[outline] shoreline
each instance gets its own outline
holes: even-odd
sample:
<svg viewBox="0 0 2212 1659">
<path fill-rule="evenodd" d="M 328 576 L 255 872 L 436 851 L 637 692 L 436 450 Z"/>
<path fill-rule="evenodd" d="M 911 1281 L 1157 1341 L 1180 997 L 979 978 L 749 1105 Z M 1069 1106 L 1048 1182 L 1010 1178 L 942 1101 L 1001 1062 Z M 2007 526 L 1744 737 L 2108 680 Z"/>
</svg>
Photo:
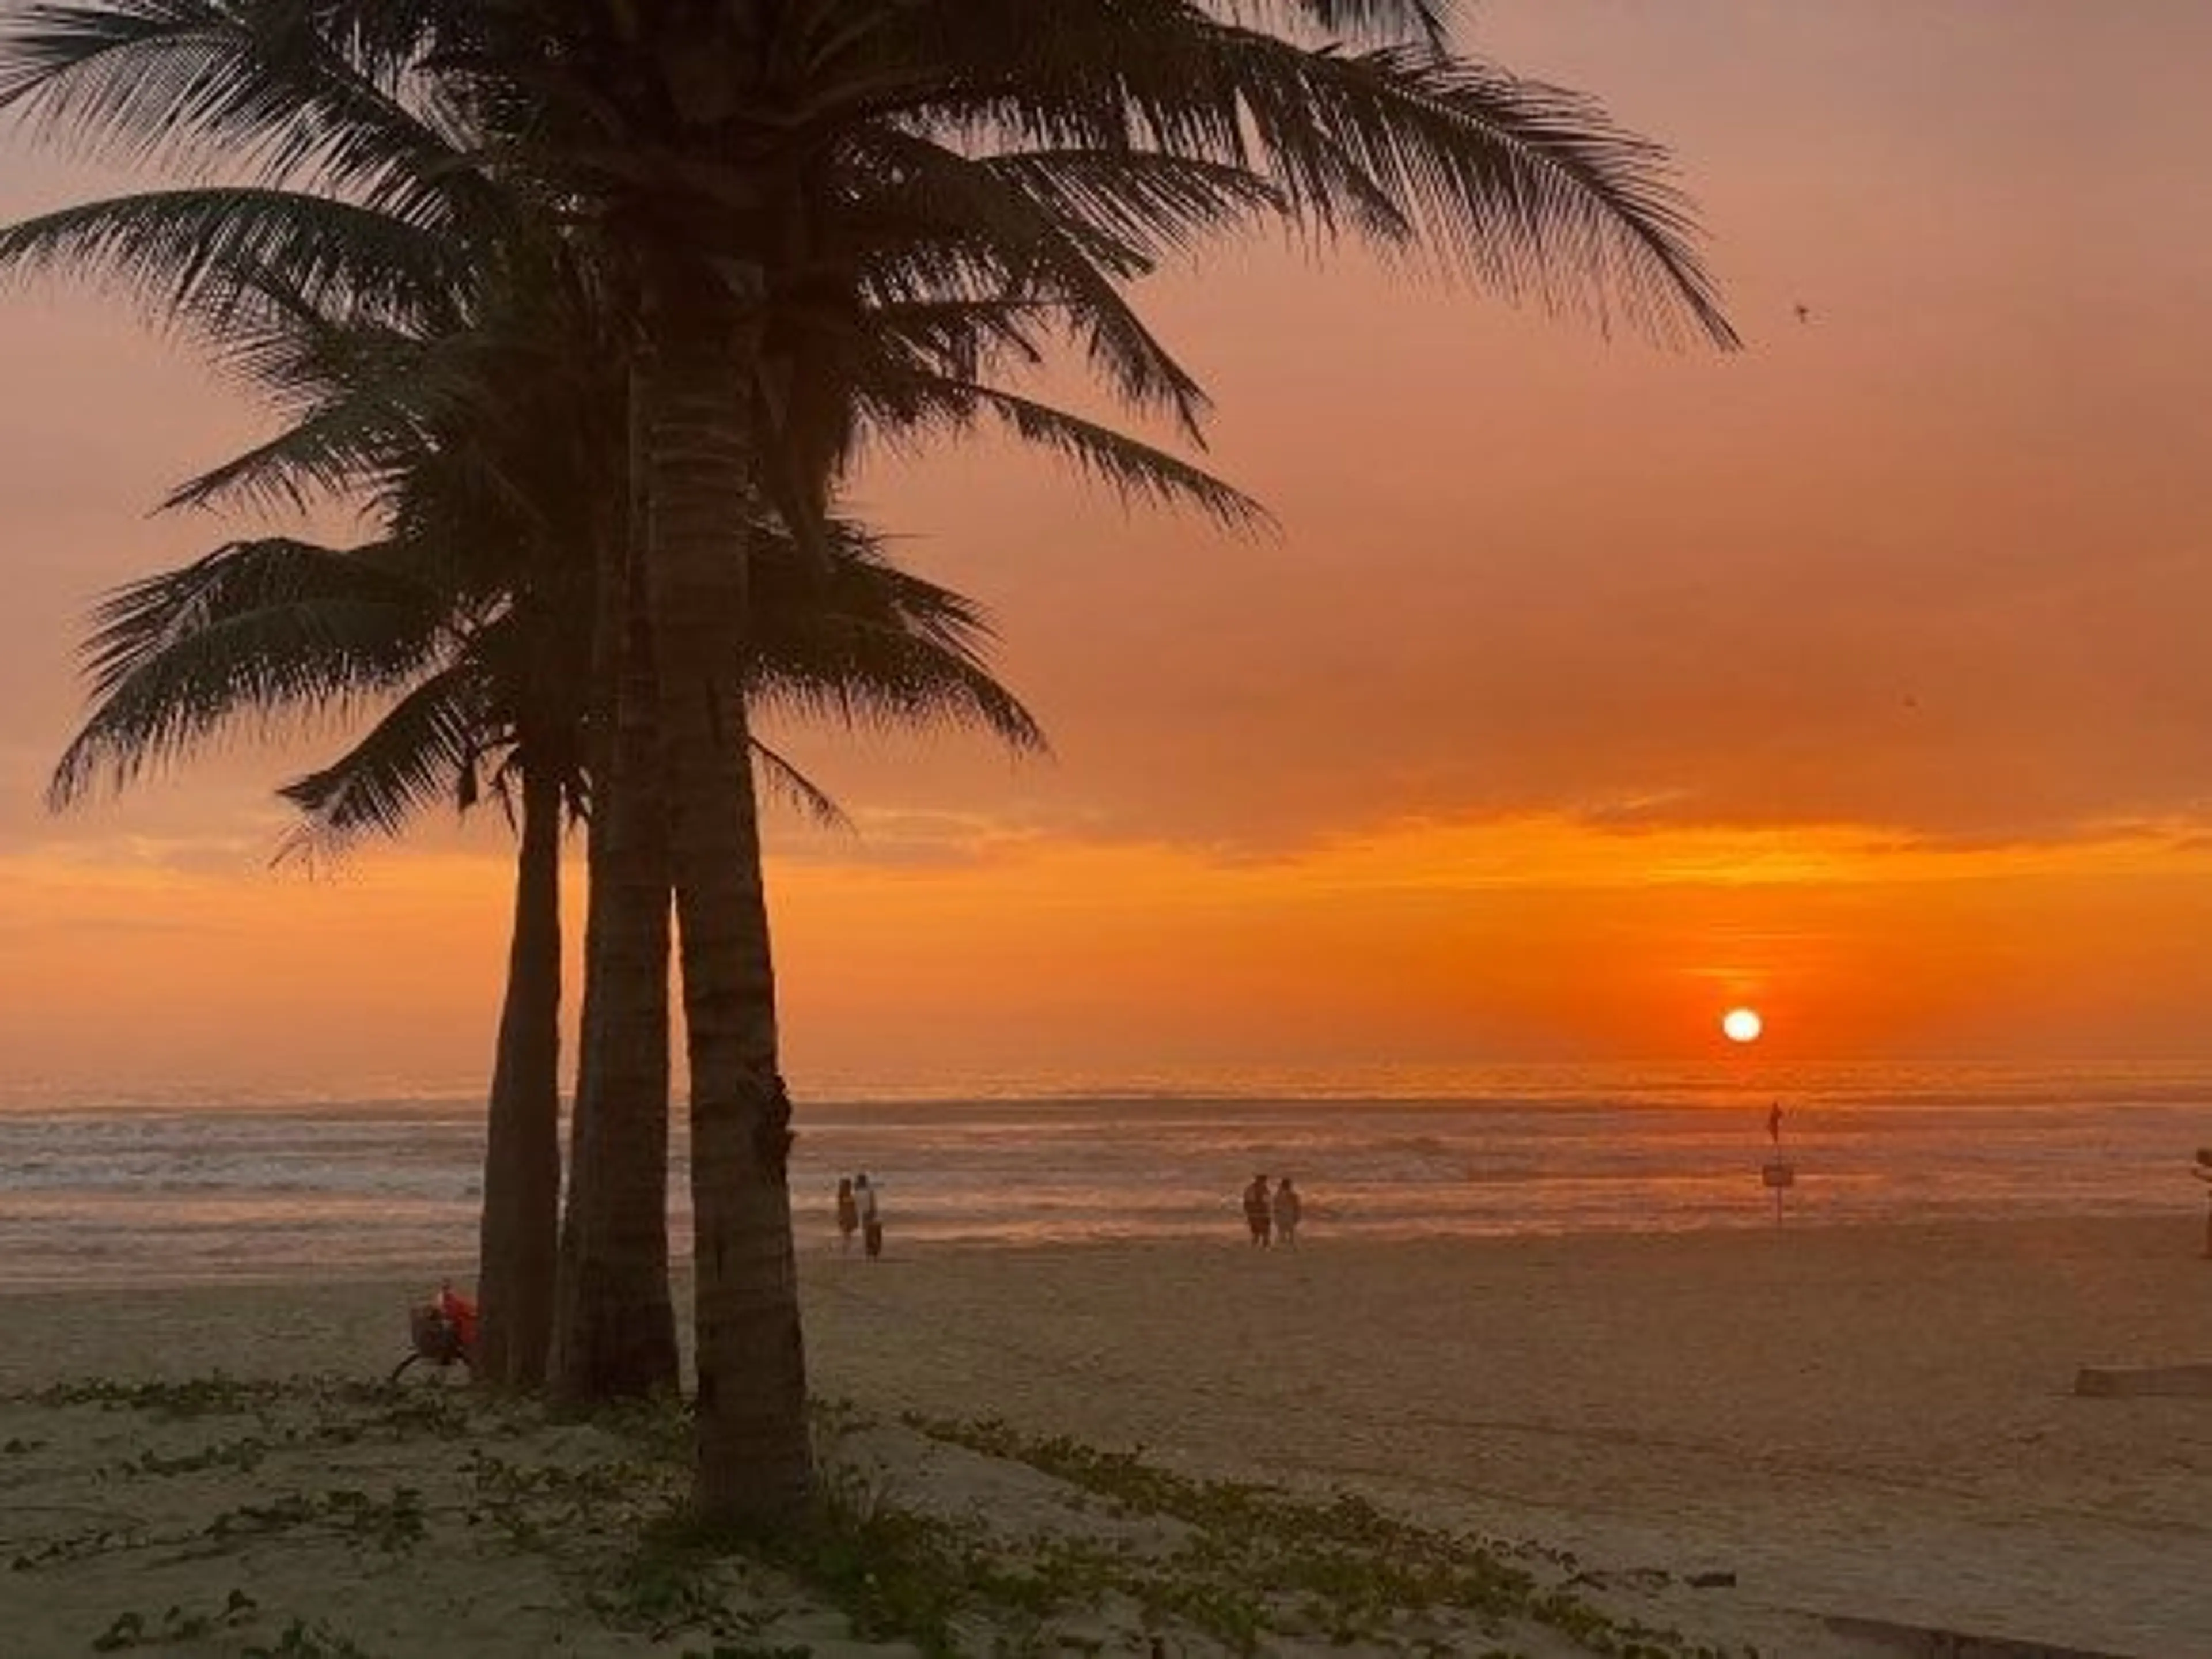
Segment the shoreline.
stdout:
<svg viewBox="0 0 2212 1659">
<path fill-rule="evenodd" d="M 1309 1209 L 1302 1236 L 1304 1250 L 1329 1253 L 1461 1249 L 1476 1253 L 1558 1245 L 1626 1247 L 1715 1238 L 1815 1239 L 1828 1237 L 1920 1238 L 1932 1243 L 2045 1230 L 2103 1229 L 2184 1237 L 2203 1256 L 2208 1224 L 2205 1209 L 2184 1197 L 2172 1203 L 2057 1210 L 2031 1218 L 1970 1213 L 1941 1217 L 1791 1215 L 1778 1227 L 1770 1214 L 1730 1220 L 1595 1228 L 1540 1224 L 1493 1231 L 1357 1225 L 1334 1231 L 1328 1211 Z M 78 1295 L 281 1289 L 287 1286 L 418 1284 L 428 1291 L 444 1281 L 467 1284 L 475 1247 L 471 1237 L 466 1254 L 442 1260 L 424 1258 L 161 1273 L 118 1267 L 112 1277 L 8 1278 L 0 1265 L 0 1301 Z M 1224 1200 L 1220 1224 L 1202 1231 L 1113 1234 L 1050 1234 L 911 1237 L 898 1233 L 899 1215 L 890 1212 L 894 1257 L 902 1260 L 1168 1255 L 1217 1249 L 1249 1253 L 1240 1218 Z M 811 1261 L 837 1256 L 836 1236 L 825 1219 L 803 1215 L 796 1243 L 802 1273 Z M 672 1266 L 677 1280 L 689 1271 L 680 1249 Z"/>
</svg>

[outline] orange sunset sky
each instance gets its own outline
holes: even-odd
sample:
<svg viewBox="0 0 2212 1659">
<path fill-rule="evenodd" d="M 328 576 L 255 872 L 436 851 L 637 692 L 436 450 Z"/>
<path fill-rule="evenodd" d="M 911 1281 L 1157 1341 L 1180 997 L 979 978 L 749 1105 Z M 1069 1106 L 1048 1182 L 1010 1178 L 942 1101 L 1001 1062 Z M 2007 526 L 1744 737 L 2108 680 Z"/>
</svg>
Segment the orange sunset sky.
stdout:
<svg viewBox="0 0 2212 1659">
<path fill-rule="evenodd" d="M 1679 155 L 1747 350 L 1675 353 L 1388 276 L 1369 263 L 1247 243 L 1151 285 L 1144 302 L 1218 398 L 1211 461 L 1274 509 L 1279 537 L 1231 542 L 1191 521 L 1122 513 L 1043 462 L 980 447 L 865 471 L 856 501 L 921 569 L 988 602 L 1006 634 L 1003 668 L 1053 732 L 1054 759 L 1012 764 L 972 740 L 782 736 L 860 824 L 852 837 L 778 822 L 772 871 L 792 1073 L 802 1088 L 1002 1069 L 1129 1078 L 1190 1065 L 1310 1066 L 1711 1055 L 1723 1008 L 1759 1006 L 1776 1058 L 2212 1059 L 2212 231 L 2202 171 L 2212 148 L 2212 11 L 2194 0 L 1490 0 L 1462 15 L 1462 43 L 1521 72 L 1586 88 Z M 268 866 L 285 821 L 268 787 L 317 749 L 249 747 L 64 820 L 45 815 L 40 791 L 79 708 L 72 646 L 97 590 L 215 545 L 224 522 L 146 514 L 167 484 L 234 450 L 258 417 L 106 302 L 47 286 L 0 297 L 0 1073 L 13 1085 L 465 1088 L 484 1073 L 504 947 L 507 847 L 495 816 L 314 875 Z M 0 214 L 13 217 L 98 184 L 0 139 Z"/>
</svg>

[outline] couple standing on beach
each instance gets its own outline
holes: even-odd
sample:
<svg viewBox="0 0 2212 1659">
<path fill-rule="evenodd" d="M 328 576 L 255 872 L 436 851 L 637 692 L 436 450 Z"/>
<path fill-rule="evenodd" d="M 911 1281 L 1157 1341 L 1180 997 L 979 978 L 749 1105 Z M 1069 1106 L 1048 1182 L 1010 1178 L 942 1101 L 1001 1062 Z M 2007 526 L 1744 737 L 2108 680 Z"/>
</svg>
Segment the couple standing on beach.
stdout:
<svg viewBox="0 0 2212 1659">
<path fill-rule="evenodd" d="M 1266 1249 L 1273 1241 L 1295 1248 L 1297 1226 L 1302 1218 L 1302 1200 L 1290 1177 L 1282 1177 L 1271 1197 L 1266 1174 L 1257 1174 L 1243 1192 L 1243 1202 L 1253 1246 Z"/>
<path fill-rule="evenodd" d="M 868 1258 L 878 1258 L 883 1251 L 883 1231 L 877 1191 L 865 1171 L 854 1176 L 840 1178 L 836 1195 L 836 1211 L 842 1251 L 848 1254 L 855 1231 L 863 1235 L 865 1253 Z"/>
</svg>

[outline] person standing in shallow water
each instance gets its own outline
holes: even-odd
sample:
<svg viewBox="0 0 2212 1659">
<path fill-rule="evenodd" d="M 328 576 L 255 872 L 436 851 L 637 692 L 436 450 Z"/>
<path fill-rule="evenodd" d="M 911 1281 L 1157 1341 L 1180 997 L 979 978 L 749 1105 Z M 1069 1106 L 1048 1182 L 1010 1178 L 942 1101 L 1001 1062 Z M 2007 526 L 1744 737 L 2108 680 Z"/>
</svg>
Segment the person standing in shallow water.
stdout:
<svg viewBox="0 0 2212 1659">
<path fill-rule="evenodd" d="M 883 1231 L 878 1192 L 864 1172 L 855 1176 L 854 1188 L 863 1237 L 865 1254 L 870 1260 L 880 1257 L 883 1247 Z"/>
<path fill-rule="evenodd" d="M 1272 1207 L 1273 1230 L 1276 1239 L 1285 1247 L 1296 1248 L 1297 1227 L 1302 1218 L 1302 1200 L 1289 1176 L 1280 1178 L 1273 1198 Z"/>
<path fill-rule="evenodd" d="M 854 1237 L 860 1228 L 860 1217 L 853 1180 L 849 1176 L 839 1179 L 836 1200 L 836 1222 L 840 1236 L 841 1253 L 849 1254 Z"/>
<path fill-rule="evenodd" d="M 1271 1208 L 1267 1179 L 1266 1174 L 1257 1174 L 1244 1190 L 1243 1201 L 1252 1246 L 1258 1248 L 1266 1248 L 1270 1244 Z"/>
</svg>

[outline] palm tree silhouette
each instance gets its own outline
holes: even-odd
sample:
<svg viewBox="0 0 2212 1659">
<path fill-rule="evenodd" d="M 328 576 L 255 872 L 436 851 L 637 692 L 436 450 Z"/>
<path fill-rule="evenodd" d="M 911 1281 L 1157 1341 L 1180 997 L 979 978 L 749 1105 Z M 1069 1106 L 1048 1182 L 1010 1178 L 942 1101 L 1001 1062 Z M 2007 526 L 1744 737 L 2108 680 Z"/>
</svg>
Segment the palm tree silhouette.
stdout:
<svg viewBox="0 0 2212 1659">
<path fill-rule="evenodd" d="M 229 725 L 384 696 L 391 706 L 346 755 L 283 789 L 308 817 L 298 846 L 341 846 L 366 833 L 396 834 L 424 809 L 453 801 L 467 810 L 489 789 L 506 807 L 520 839 L 514 935 L 492 1090 L 484 1182 L 478 1375 L 522 1385 L 542 1380 L 551 1328 L 558 1189 L 559 822 L 588 813 L 592 769 L 591 550 L 580 496 L 619 477 L 620 454 L 580 467 L 544 467 L 546 453 L 587 461 L 592 429 L 620 433 L 564 361 L 505 352 L 495 396 L 442 413 L 465 424 L 468 443 L 424 422 L 411 460 L 386 458 L 394 534 L 367 546 L 338 550 L 279 537 L 233 544 L 178 571 L 130 585 L 104 603 L 88 652 L 97 705 L 56 769 L 53 804 L 73 805 L 102 781 L 119 786 Z M 896 570 L 859 526 L 834 524 L 829 569 L 811 569 L 787 537 L 763 534 L 762 604 L 746 680 L 756 703 L 853 723 L 976 725 L 1018 750 L 1041 747 L 1040 728 L 983 665 L 984 618 L 957 594 Z M 641 1109 L 625 1126 L 659 1151 L 635 1159 L 654 1189 L 635 1206 L 665 1239 L 665 1084 L 658 1120 Z M 836 818 L 835 805 L 772 750 L 754 745 L 763 775 L 819 817 Z M 350 349 L 322 365 L 386 395 L 357 332 Z M 468 486 L 462 471 L 494 471 L 508 482 L 506 495 Z M 520 376 L 535 360 L 556 384 L 525 395 Z M 666 1309 L 665 1245 L 659 1275 L 641 1274 Z M 482 330 L 458 344 L 480 356 L 487 348 Z M 343 387 L 325 385 L 325 412 L 341 406 Z"/>
<path fill-rule="evenodd" d="M 301 501 L 319 489 L 386 477 L 403 453 L 414 477 L 442 467 L 448 500 L 496 503 L 523 478 L 534 492 L 533 523 L 598 526 L 601 591 L 642 592 L 605 504 L 624 500 L 623 480 L 599 465 L 620 442 L 586 415 L 621 410 L 629 388 L 587 280 L 513 197 L 476 187 L 453 132 L 430 128 L 365 75 L 349 88 L 360 156 L 389 151 L 404 190 L 386 180 L 362 204 L 313 192 L 233 185 L 154 191 L 65 210 L 0 232 L 0 264 L 93 268 L 193 325 L 297 417 L 282 435 L 179 489 L 173 502 Z M 611 902 L 665 886 L 665 856 L 653 813 L 622 813 L 623 801 L 654 793 L 605 787 L 617 765 L 649 786 L 656 760 L 649 665 L 620 718 L 602 708 L 601 819 L 594 835 L 586 1032 L 562 1261 L 558 1373 L 565 1393 L 592 1398 L 673 1383 L 675 1352 L 665 1259 L 666 1030 L 665 904 Z M 1128 494 L 1190 500 L 1229 523 L 1255 516 L 1250 502 L 1179 459 L 981 381 L 986 342 L 1003 356 L 1036 356 L 1037 304 L 1025 295 L 933 297 L 903 275 L 919 215 L 878 210 L 903 238 L 871 252 L 867 329 L 847 367 L 854 408 L 880 425 L 962 428 L 988 414 L 1059 448 Z M 523 1024 L 537 1040 L 501 1044 L 502 1060 L 541 1054 L 530 1066 L 502 1065 L 495 1079 L 495 1134 L 486 1184 L 484 1359 L 489 1374 L 529 1380 L 538 1344 L 526 1334 L 508 1368 L 501 1312 L 507 1279 L 537 1284 L 534 1259 L 499 1246 L 508 1188 L 544 1192 L 550 1163 L 550 1130 L 516 1150 L 497 1130 L 509 1075 L 527 1075 L 531 1097 L 550 1099 L 550 1021 Z M 517 386 L 569 385 L 544 359 L 549 339 L 574 374 L 576 341 L 598 341 L 591 386 L 567 394 L 574 418 L 535 425 L 528 448 L 486 459 L 483 434 L 515 421 L 472 387 L 535 408 Z M 650 653 L 635 617 L 601 633 L 599 695 Z M 1115 177 L 1097 158 L 1067 154 L 1033 171 L 1032 187 L 1104 189 Z M 431 687 L 392 711 L 458 750 L 463 743 Z M 487 337 L 470 319 L 493 297 L 535 307 L 527 321 Z M 128 54 L 159 63 L 165 35 L 131 33 Z M 351 772 L 337 805 L 382 799 Z M 455 252 L 455 225 L 497 252 Z M 420 436 L 436 418 L 453 441 L 426 449 Z M 890 635 L 870 641 L 879 690 Z M 526 849 L 547 813 L 520 812 Z M 348 66 L 326 55 L 313 74 L 334 81 Z M 321 314 L 338 301 L 368 322 Z M 522 793 L 547 768 L 516 770 Z M 618 854 L 624 874 L 599 879 Z"/>
<path fill-rule="evenodd" d="M 986 292 L 991 320 L 961 331 L 904 404 L 913 418 L 969 421 L 988 412 L 1092 459 L 1097 434 L 963 387 L 961 369 L 1020 354 L 1010 301 L 1064 329 L 1117 397 L 1197 433 L 1203 398 L 1121 297 L 1127 282 L 1261 210 L 1322 242 L 1346 234 L 1436 261 L 1516 295 L 1732 344 L 1659 151 L 1616 129 L 1589 103 L 1453 55 L 1440 4 L 1409 0 L 1060 0 L 1042 29 L 1032 0 L 703 0 L 646 9 L 619 0 L 174 0 L 158 8 L 47 5 L 0 55 L 0 104 L 25 103 L 82 136 L 213 146 L 335 176 L 410 203 L 420 170 L 375 171 L 389 122 L 360 89 L 428 82 L 485 137 L 481 169 L 557 215 L 625 308 L 647 528 L 631 583 L 600 582 L 600 635 L 643 642 L 653 684 L 623 675 L 615 729 L 658 725 L 659 775 L 612 765 L 600 811 L 664 832 L 680 936 L 691 1088 L 699 1506 L 712 1518 L 773 1523 L 801 1504 L 811 1485 L 787 1183 L 790 1107 L 780 1075 L 774 987 L 741 670 L 753 614 L 756 529 L 772 514 L 818 559 L 836 477 L 872 427 L 860 380 L 876 348 L 857 301 L 871 294 L 958 310 Z M 1070 152 L 1099 160 L 1094 179 L 1054 159 Z"/>
</svg>

